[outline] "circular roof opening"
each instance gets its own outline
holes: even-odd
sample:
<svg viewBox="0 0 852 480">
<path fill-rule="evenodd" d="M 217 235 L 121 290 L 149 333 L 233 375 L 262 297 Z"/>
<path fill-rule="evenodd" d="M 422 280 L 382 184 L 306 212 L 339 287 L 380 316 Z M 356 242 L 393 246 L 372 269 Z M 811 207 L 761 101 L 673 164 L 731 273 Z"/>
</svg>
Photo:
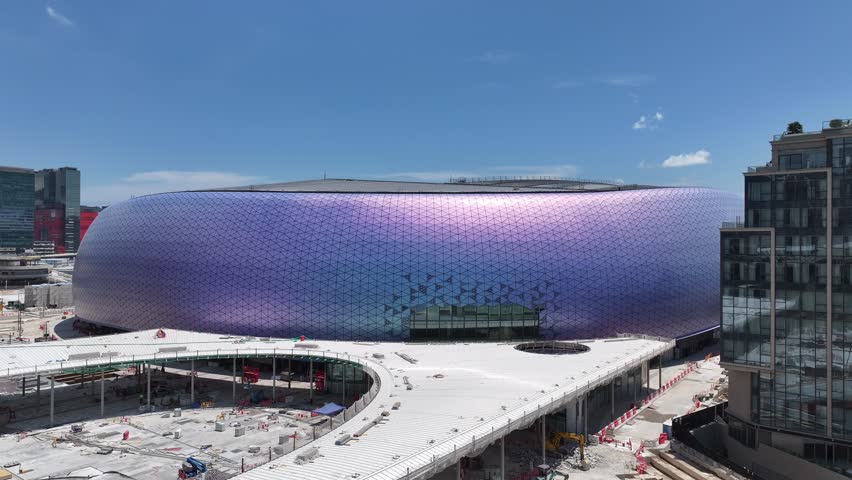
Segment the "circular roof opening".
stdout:
<svg viewBox="0 0 852 480">
<path fill-rule="evenodd" d="M 519 344 L 515 346 L 517 350 L 530 353 L 548 355 L 560 355 L 575 354 L 590 351 L 590 347 L 579 343 L 552 341 L 540 341 L 538 342 L 528 342 Z"/>
</svg>

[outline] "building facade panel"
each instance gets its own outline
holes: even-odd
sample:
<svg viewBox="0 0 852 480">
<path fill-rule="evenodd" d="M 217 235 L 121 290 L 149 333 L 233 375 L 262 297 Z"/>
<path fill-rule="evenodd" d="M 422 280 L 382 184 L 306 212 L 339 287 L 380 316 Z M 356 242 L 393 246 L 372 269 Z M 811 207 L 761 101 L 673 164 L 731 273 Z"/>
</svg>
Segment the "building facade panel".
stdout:
<svg viewBox="0 0 852 480">
<path fill-rule="evenodd" d="M 601 193 L 411 193 L 186 192 L 139 197 L 105 209 L 88 231 L 76 262 L 73 291 L 80 319 L 127 329 L 174 327 L 222 333 L 369 340 L 399 340 L 433 338 L 587 338 L 634 332 L 681 338 L 719 325 L 719 223 L 741 214 L 738 196 L 701 188 L 665 188 Z"/>
</svg>

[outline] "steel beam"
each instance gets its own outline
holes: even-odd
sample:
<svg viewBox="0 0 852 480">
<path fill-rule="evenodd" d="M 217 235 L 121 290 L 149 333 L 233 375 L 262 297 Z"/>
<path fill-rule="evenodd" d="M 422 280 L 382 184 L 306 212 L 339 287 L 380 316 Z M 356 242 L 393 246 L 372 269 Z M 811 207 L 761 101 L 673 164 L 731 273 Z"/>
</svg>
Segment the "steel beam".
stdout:
<svg viewBox="0 0 852 480">
<path fill-rule="evenodd" d="M 54 425 L 54 375 L 50 375 L 50 426 L 53 427 Z"/>
<path fill-rule="evenodd" d="M 190 385 L 190 405 L 194 404 L 194 393 L 195 387 L 194 389 L 195 377 L 195 360 L 193 359 L 191 360 Z"/>
<path fill-rule="evenodd" d="M 101 369 L 100 390 L 100 415 L 103 419 L 104 416 L 105 404 L 105 397 L 104 393 L 105 389 L 105 371 Z"/>
<path fill-rule="evenodd" d="M 147 377 L 147 411 L 151 412 L 150 411 L 151 407 L 151 374 L 150 365 L 145 364 L 145 369 Z"/>
</svg>

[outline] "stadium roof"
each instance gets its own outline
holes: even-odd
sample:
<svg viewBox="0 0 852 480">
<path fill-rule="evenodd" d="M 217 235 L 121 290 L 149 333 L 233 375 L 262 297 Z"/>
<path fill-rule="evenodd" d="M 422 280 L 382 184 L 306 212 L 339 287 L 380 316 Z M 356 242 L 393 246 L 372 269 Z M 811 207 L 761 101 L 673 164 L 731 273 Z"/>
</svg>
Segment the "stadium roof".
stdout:
<svg viewBox="0 0 852 480">
<path fill-rule="evenodd" d="M 636 185 L 626 185 L 613 182 L 545 177 L 494 177 L 492 178 L 457 178 L 443 183 L 433 182 L 343 179 L 323 179 L 208 189 L 204 191 L 256 191 L 279 192 L 317 192 L 340 193 L 500 193 L 523 192 L 589 192 L 630 190 L 659 187 Z"/>
<path fill-rule="evenodd" d="M 356 478 L 363 480 L 425 479 L 456 463 L 462 456 L 473 456 L 510 431 L 528 427 L 545 413 L 563 411 L 574 399 L 673 347 L 674 341 L 635 337 L 579 341 L 590 350 L 561 356 L 524 352 L 507 343 L 422 344 L 316 341 L 301 343 L 291 340 L 236 337 L 167 329 L 165 338 L 158 338 L 155 329 L 130 333 L 55 342 L 0 347 L 0 377 L 51 373 L 65 369 L 150 361 L 178 361 L 191 358 L 298 354 L 318 359 L 327 358 L 357 362 L 370 372 L 379 388 L 371 402 L 331 433 L 238 477 L 245 480 L 303 480 Z M 379 417 L 381 421 L 358 438 L 339 446 L 334 442 L 343 435 L 353 433 Z M 307 463 L 296 458 L 316 447 L 315 455 Z M 391 408 L 400 401 L 399 409 Z"/>
</svg>

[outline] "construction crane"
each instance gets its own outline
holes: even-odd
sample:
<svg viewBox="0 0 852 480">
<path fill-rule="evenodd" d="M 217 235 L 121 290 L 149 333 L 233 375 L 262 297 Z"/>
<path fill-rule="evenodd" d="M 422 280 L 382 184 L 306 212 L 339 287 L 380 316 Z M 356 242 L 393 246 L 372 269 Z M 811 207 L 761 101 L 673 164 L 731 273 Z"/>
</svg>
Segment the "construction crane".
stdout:
<svg viewBox="0 0 852 480">
<path fill-rule="evenodd" d="M 563 440 L 571 440 L 575 441 L 579 444 L 580 458 L 580 465 L 582 470 L 588 470 L 589 464 L 585 461 L 584 448 L 585 441 L 583 436 L 574 433 L 558 432 L 553 432 L 547 440 L 545 445 L 547 450 L 555 452 L 558 452 Z"/>
</svg>

